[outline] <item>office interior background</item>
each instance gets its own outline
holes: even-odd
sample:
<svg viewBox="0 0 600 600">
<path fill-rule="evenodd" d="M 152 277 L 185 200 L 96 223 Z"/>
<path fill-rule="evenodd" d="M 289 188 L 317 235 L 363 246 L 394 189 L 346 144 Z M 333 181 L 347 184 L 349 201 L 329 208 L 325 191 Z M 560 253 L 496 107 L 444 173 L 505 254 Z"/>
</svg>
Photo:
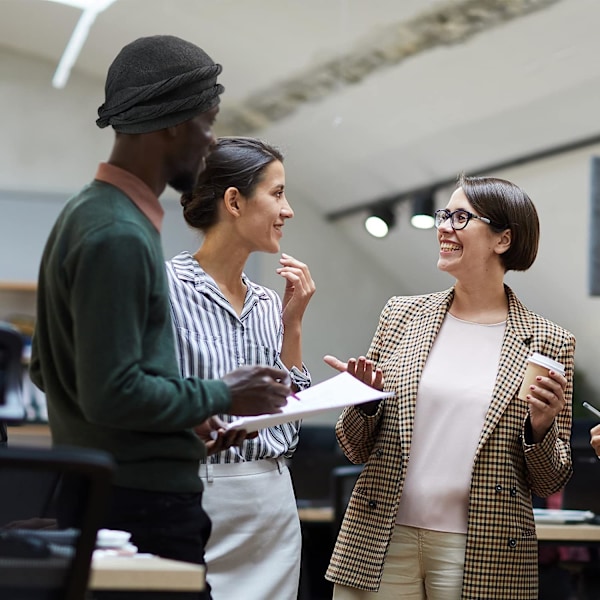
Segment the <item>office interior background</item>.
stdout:
<svg viewBox="0 0 600 600">
<path fill-rule="evenodd" d="M 596 0 L 209 0 L 115 0 L 99 13 L 47 0 L 0 0 L 0 319 L 34 312 L 35 282 L 42 248 L 55 218 L 67 198 L 92 178 L 98 163 L 108 158 L 114 133 L 95 126 L 107 68 L 121 47 L 141 35 L 174 34 L 199 44 L 224 69 L 220 79 L 225 88 L 215 132 L 219 135 L 251 135 L 278 145 L 285 151 L 286 191 L 296 216 L 285 225 L 281 249 L 307 263 L 318 288 L 304 319 L 304 357 L 316 383 L 336 374 L 321 360 L 326 353 L 345 358 L 366 353 L 383 305 L 391 295 L 425 293 L 450 287 L 454 280 L 436 269 L 438 246 L 434 229 L 417 230 L 409 223 L 414 197 L 428 194 L 435 208 L 444 208 L 459 172 L 506 177 L 526 189 L 536 205 L 542 225 L 538 259 L 528 272 L 508 274 L 507 281 L 528 307 L 571 330 L 576 335 L 576 401 L 600 402 L 599 340 L 600 336 L 600 297 L 593 295 L 593 267 L 600 265 L 599 247 L 594 248 L 592 164 L 600 152 L 600 3 Z M 183 222 L 177 195 L 168 189 L 162 199 L 166 214 L 163 234 L 165 257 L 197 248 L 200 240 Z M 283 293 L 284 283 L 276 274 L 278 255 L 256 255 L 247 274 Z M 383 203 L 394 212 L 396 223 L 385 238 L 375 239 L 363 227 L 365 216 Z M 89 31 L 59 82 L 56 70 L 73 32 L 86 14 Z M 333 423 L 338 413 L 325 413 L 313 420 Z"/>
</svg>

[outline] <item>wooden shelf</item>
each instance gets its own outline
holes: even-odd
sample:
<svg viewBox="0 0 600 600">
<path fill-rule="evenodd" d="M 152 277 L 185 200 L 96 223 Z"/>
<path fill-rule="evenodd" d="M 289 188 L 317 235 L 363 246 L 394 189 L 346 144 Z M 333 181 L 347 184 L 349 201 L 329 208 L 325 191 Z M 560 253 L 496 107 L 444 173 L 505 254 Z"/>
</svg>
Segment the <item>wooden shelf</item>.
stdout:
<svg viewBox="0 0 600 600">
<path fill-rule="evenodd" d="M 49 425 L 41 423 L 30 423 L 32 424 L 14 425 L 8 424 L 7 430 L 8 432 L 8 445 L 15 447 L 22 446 L 49 447 L 52 445 Z"/>
<path fill-rule="evenodd" d="M 2 281 L 0 281 L 0 291 L 15 292 L 37 292 L 37 283 L 35 282 Z"/>
<path fill-rule="evenodd" d="M 34 318 L 36 313 L 37 282 L 13 281 L 4 280 L 0 282 L 0 320 L 7 320 L 12 322 L 15 319 L 21 317 Z M 22 331 L 28 335 L 28 327 L 25 327 Z M 18 324 L 14 324 L 20 328 Z"/>
</svg>

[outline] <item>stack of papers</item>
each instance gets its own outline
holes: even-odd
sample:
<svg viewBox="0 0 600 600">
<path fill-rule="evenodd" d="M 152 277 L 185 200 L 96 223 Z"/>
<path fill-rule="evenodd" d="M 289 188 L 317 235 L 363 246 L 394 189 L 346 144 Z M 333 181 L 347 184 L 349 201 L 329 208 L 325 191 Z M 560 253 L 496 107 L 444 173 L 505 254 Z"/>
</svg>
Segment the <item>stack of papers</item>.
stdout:
<svg viewBox="0 0 600 600">
<path fill-rule="evenodd" d="M 241 417 L 229 424 L 227 429 L 244 429 L 249 433 L 268 427 L 298 420 L 333 409 L 342 409 L 347 406 L 361 404 L 367 402 L 394 396 L 394 392 L 383 392 L 366 385 L 350 374 L 344 372 L 287 398 L 287 404 L 282 408 L 282 412 L 248 417 Z"/>
</svg>

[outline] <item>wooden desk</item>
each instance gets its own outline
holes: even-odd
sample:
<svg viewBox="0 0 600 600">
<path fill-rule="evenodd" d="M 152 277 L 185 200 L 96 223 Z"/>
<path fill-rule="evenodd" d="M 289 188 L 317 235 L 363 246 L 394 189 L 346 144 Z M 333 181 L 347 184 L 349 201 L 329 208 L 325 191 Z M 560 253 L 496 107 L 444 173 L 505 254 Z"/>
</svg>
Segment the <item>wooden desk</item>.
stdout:
<svg viewBox="0 0 600 600">
<path fill-rule="evenodd" d="M 298 508 L 299 517 L 301 522 L 308 523 L 333 523 L 334 513 L 333 507 L 329 506 L 324 506 L 322 507 L 306 507 Z"/>
<path fill-rule="evenodd" d="M 94 557 L 90 574 L 89 589 L 96 591 L 158 591 L 181 592 L 200 591 L 204 589 L 205 583 L 205 566 L 150 556 L 141 555 L 129 557 L 108 556 Z"/>
<path fill-rule="evenodd" d="M 136 592 L 156 593 L 158 598 L 184 596 L 188 592 L 199 592 L 205 589 L 205 566 L 171 560 L 153 556 L 142 555 L 129 557 L 105 556 L 92 559 L 88 588 L 101 597 L 102 592 L 130 592 L 137 598 Z M 59 556 L 46 559 L 3 558 L 0 562 L 0 580 L 3 586 L 22 587 L 24 582 L 33 589 L 57 588 L 61 586 L 70 560 Z"/>
<path fill-rule="evenodd" d="M 552 543 L 562 542 L 566 545 L 575 544 L 600 544 L 600 525 L 584 523 L 579 524 L 540 524 L 535 525 L 539 542 L 554 542 Z"/>
</svg>

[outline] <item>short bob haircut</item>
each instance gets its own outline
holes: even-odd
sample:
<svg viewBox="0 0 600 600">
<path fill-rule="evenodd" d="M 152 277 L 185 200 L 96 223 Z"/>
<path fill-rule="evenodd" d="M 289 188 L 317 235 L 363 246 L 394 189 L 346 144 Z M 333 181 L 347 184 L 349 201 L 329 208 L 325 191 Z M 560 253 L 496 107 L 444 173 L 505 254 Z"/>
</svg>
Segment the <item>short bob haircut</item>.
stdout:
<svg viewBox="0 0 600 600">
<path fill-rule="evenodd" d="M 217 223 L 219 216 L 219 205 L 227 189 L 231 187 L 237 188 L 241 194 L 247 198 L 252 196 L 268 165 L 276 161 L 283 162 L 283 154 L 279 149 L 259 139 L 247 137 L 220 137 L 212 148 L 206 160 L 205 169 L 200 175 L 192 192 L 183 194 L 180 201 L 183 208 L 184 220 L 193 228 L 206 232 Z"/>
<path fill-rule="evenodd" d="M 509 181 L 491 177 L 471 177 L 463 174 L 458 177 L 457 187 L 462 189 L 470 204 L 479 215 L 489 218 L 493 223 L 490 227 L 498 233 L 506 229 L 511 229 L 511 244 L 509 249 L 500 256 L 506 271 L 526 271 L 533 263 L 537 255 L 540 235 L 538 214 L 533 203 L 530 198 L 521 188 Z"/>
</svg>

